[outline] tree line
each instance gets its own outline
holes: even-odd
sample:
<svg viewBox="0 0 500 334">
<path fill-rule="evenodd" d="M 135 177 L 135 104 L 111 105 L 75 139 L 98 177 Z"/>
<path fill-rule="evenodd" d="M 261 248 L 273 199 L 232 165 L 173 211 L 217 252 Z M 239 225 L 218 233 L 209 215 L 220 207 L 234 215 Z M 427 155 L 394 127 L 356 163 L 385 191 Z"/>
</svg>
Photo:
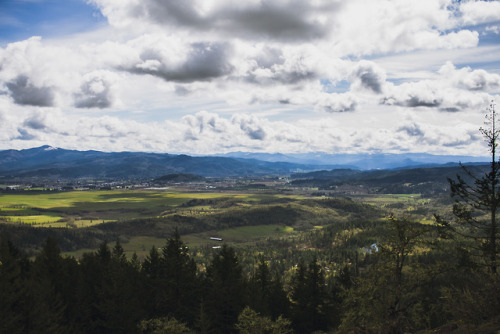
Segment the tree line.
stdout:
<svg viewBox="0 0 500 334">
<path fill-rule="evenodd" d="M 315 261 L 307 265 L 299 263 L 290 286 L 290 299 L 280 275 L 272 274 L 264 257 L 259 257 L 254 273 L 249 276 L 245 275 L 233 248 L 224 245 L 213 257 L 207 267 L 202 270 L 197 267 L 179 234 L 175 233 L 167 242 L 163 249 L 152 248 L 149 254 L 142 262 L 135 256 L 128 260 L 119 241 L 111 248 L 104 242 L 97 251 L 85 254 L 79 261 L 71 257 L 63 257 L 55 239 L 48 238 L 42 250 L 36 258 L 31 260 L 22 255 L 9 241 L 3 240 L 0 249 L 0 333 L 173 333 L 177 332 L 227 333 L 244 332 L 258 325 L 264 332 L 291 333 L 293 329 L 299 332 L 328 328 L 333 318 L 328 317 L 333 310 L 333 293 L 326 285 L 321 269 Z"/>
<path fill-rule="evenodd" d="M 120 243 L 116 242 L 112 248 L 104 242 L 97 251 L 84 254 L 80 260 L 62 255 L 55 239 L 49 237 L 40 253 L 33 259 L 26 258 L 9 240 L 1 240 L 0 249 L 0 333 L 272 333 L 351 332 L 400 333 L 449 326 L 482 326 L 498 318 L 500 308 L 499 279 L 492 267 L 483 267 L 468 252 L 454 253 L 460 249 L 454 241 L 446 238 L 445 231 L 437 226 L 432 227 L 389 216 L 387 234 L 374 250 L 355 265 L 347 263 L 330 276 L 314 257 L 308 264 L 300 260 L 292 269 L 291 279 L 285 280 L 281 271 L 271 270 L 270 260 L 258 255 L 252 271 L 244 271 L 234 248 L 225 245 L 218 249 L 205 267 L 196 264 L 178 232 L 173 233 L 162 249 L 153 247 L 142 262 L 135 256 L 127 258 Z"/>
</svg>

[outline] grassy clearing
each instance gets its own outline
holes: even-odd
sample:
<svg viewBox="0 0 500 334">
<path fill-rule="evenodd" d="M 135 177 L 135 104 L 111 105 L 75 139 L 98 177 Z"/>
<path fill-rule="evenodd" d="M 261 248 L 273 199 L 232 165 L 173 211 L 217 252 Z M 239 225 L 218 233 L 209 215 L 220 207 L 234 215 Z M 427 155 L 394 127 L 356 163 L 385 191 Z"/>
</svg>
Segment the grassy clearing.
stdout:
<svg viewBox="0 0 500 334">
<path fill-rule="evenodd" d="M 22 216 L 10 216 L 2 217 L 8 222 L 24 224 L 27 224 L 35 226 L 39 226 L 48 224 L 52 224 L 59 221 L 61 217 L 50 215 L 37 215 L 31 216 L 26 215 Z"/>
<path fill-rule="evenodd" d="M 427 202 L 427 199 L 422 199 L 420 194 L 380 194 L 382 195 L 372 196 L 369 195 L 365 196 L 361 196 L 362 201 L 366 203 L 377 205 L 381 205 L 401 202 L 412 203 Z"/>
<path fill-rule="evenodd" d="M 163 238 L 152 237 L 148 236 L 136 236 L 131 238 L 127 243 L 123 243 L 122 245 L 124 249 L 125 253 L 129 259 L 135 252 L 140 259 L 144 259 L 150 252 L 151 248 L 156 247 L 161 251 L 161 248 L 165 246 L 167 240 Z"/>
<path fill-rule="evenodd" d="M 219 246 L 225 243 L 232 246 L 240 246 L 252 244 L 261 239 L 276 236 L 293 235 L 295 232 L 292 227 L 275 225 L 263 225 L 259 226 L 247 226 L 227 229 L 219 231 L 211 231 L 200 233 L 190 234 L 182 236 L 182 240 L 191 248 L 208 247 Z M 135 252 L 140 260 L 147 257 L 152 247 L 156 247 L 160 251 L 165 245 L 168 239 L 149 236 L 134 236 L 126 241 L 122 241 L 122 246 L 127 257 L 130 259 Z M 85 252 L 96 251 L 92 249 L 79 249 L 81 250 L 70 252 L 65 252 L 65 256 L 72 256 L 76 258 L 81 258 Z M 223 238 L 223 242 L 210 240 L 210 237 L 218 237 Z M 110 241 L 108 246 L 113 247 L 115 241 Z"/>
<path fill-rule="evenodd" d="M 219 234 L 223 238 L 228 241 L 235 241 L 233 242 L 242 241 L 248 241 L 248 239 L 259 239 L 277 235 L 287 233 L 293 233 L 291 232 L 285 232 L 284 227 L 276 225 L 262 225 L 258 226 L 246 226 L 228 229 L 220 231 Z"/>
<path fill-rule="evenodd" d="M 295 233 L 293 227 L 277 225 L 259 225 L 255 226 L 245 226 L 221 230 L 217 231 L 213 231 L 184 235 L 183 239 L 189 247 L 209 247 L 221 245 L 222 243 L 226 243 L 230 245 L 234 245 L 251 244 L 257 241 L 265 238 L 288 235 L 291 235 Z M 210 240 L 210 237 L 222 238 L 224 242 Z"/>
<path fill-rule="evenodd" d="M 202 205 L 194 207 L 180 207 L 192 199 L 219 200 L 229 199 L 238 202 L 240 206 L 253 205 L 263 202 L 271 202 L 286 197 L 294 200 L 300 197 L 292 196 L 261 194 L 229 193 L 201 193 L 185 192 L 169 189 L 167 190 L 122 190 L 100 191 L 77 191 L 54 193 L 28 193 L 0 194 L 0 221 L 33 224 L 38 226 L 79 227 L 86 227 L 109 221 L 122 221 L 140 218 L 157 217 L 169 214 L 173 212 L 191 215 L 205 215 L 223 211 L 224 209 L 214 207 L 210 205 Z"/>
</svg>

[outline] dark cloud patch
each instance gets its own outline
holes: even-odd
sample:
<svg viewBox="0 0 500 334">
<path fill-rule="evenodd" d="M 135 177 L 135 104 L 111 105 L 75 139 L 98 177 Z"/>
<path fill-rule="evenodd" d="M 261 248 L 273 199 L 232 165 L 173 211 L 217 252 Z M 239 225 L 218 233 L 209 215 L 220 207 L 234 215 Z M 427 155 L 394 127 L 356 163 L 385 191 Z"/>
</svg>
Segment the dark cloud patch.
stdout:
<svg viewBox="0 0 500 334">
<path fill-rule="evenodd" d="M 460 147 L 468 145 L 471 143 L 470 140 L 457 140 L 455 141 L 442 143 L 443 146 L 448 147 Z"/>
<path fill-rule="evenodd" d="M 19 127 L 17 131 L 18 131 L 20 135 L 16 137 L 16 139 L 21 140 L 33 140 L 37 138 L 35 135 L 29 133 L 26 129 L 20 128 Z"/>
<path fill-rule="evenodd" d="M 262 7 L 252 10 L 232 13 L 233 18 L 232 23 L 235 29 L 238 29 L 245 33 L 262 37 L 270 37 L 283 40 L 293 40 L 298 39 L 302 40 L 319 38 L 325 35 L 325 27 L 318 24 L 307 22 L 304 18 L 304 14 L 297 11 L 289 10 L 285 10 L 279 7 L 270 5 L 269 3 L 264 3 Z"/>
<path fill-rule="evenodd" d="M 256 140 L 264 140 L 266 136 L 266 135 L 265 131 L 261 128 L 253 129 L 247 128 L 249 129 L 244 129 L 247 134 L 251 139 Z"/>
<path fill-rule="evenodd" d="M 396 130 L 399 132 L 403 132 L 407 134 L 408 136 L 413 137 L 422 137 L 424 136 L 424 132 L 421 129 L 417 124 L 413 123 L 413 124 L 402 126 Z"/>
<path fill-rule="evenodd" d="M 282 65 L 285 61 L 282 51 L 276 48 L 273 48 L 267 46 L 263 48 L 259 54 L 255 59 L 255 60 L 257 64 L 260 68 L 269 68 L 277 64 Z"/>
<path fill-rule="evenodd" d="M 449 112 L 451 113 L 458 112 L 462 109 L 455 107 L 447 107 L 445 108 L 441 108 L 438 110 L 445 112 Z"/>
<path fill-rule="evenodd" d="M 175 87 L 175 91 L 176 95 L 181 96 L 186 96 L 190 94 L 191 93 L 189 89 L 188 89 L 183 86 L 178 85 Z"/>
<path fill-rule="evenodd" d="M 381 72 L 381 70 L 376 68 L 375 64 L 368 62 L 362 62 L 354 71 L 353 75 L 355 80 L 359 81 L 360 86 L 366 89 L 373 91 L 374 93 L 381 94 L 385 80 L 385 74 Z"/>
<path fill-rule="evenodd" d="M 334 13 L 340 5 L 334 3 L 326 5 L 312 4 L 298 0 L 292 0 L 277 3 L 265 0 L 258 3 L 239 6 L 221 6 L 217 9 L 206 11 L 197 7 L 197 2 L 190 0 L 144 0 L 129 11 L 128 15 L 140 20 L 152 21 L 161 25 L 174 25 L 202 31 L 211 30 L 227 35 L 242 35 L 260 38 L 266 38 L 295 41 L 300 40 L 308 40 L 322 37 L 328 33 L 329 27 L 327 23 L 321 23 L 311 18 L 316 13 Z"/>
<path fill-rule="evenodd" d="M 202 29 L 210 27 L 210 18 L 201 16 L 195 8 L 195 2 L 191 0 L 178 1 L 174 0 L 146 0 L 141 2 L 141 7 L 135 9 L 133 16 L 141 18 L 151 19 L 156 22 L 163 25 L 179 24 L 179 25 Z"/>
<path fill-rule="evenodd" d="M 46 123 L 45 125 L 44 119 L 38 116 L 34 116 L 27 119 L 23 122 L 23 126 L 35 130 L 44 130 L 46 127 Z"/>
<path fill-rule="evenodd" d="M 411 107 L 432 107 L 430 108 L 438 107 L 441 105 L 441 101 L 437 99 L 428 99 L 417 96 L 412 96 L 407 100 L 405 102 L 406 106 Z"/>
<path fill-rule="evenodd" d="M 381 104 L 390 105 L 394 105 L 410 107 L 413 108 L 420 107 L 439 108 L 442 103 L 441 99 L 433 98 L 429 98 L 413 95 L 402 99 L 394 97 L 384 97 L 380 102 Z"/>
<path fill-rule="evenodd" d="M 51 87 L 38 87 L 32 84 L 32 83 L 28 77 L 24 75 L 21 75 L 11 81 L 6 83 L 6 85 L 13 99 L 16 104 L 37 106 L 44 107 L 48 107 L 53 106 L 54 100 L 54 95 Z"/>
<path fill-rule="evenodd" d="M 327 112 L 333 113 L 346 112 L 352 112 L 356 110 L 357 106 L 357 102 L 355 101 L 345 101 L 343 102 L 334 103 L 327 105 L 323 106 L 323 109 Z"/>
<path fill-rule="evenodd" d="M 286 84 L 294 84 L 303 81 L 312 80 L 317 78 L 317 74 L 313 71 L 291 71 L 289 72 L 279 73 L 275 76 L 275 80 Z"/>
<path fill-rule="evenodd" d="M 264 129 L 253 120 L 251 119 L 243 119 L 241 120 L 240 121 L 240 129 L 250 138 L 254 140 L 264 140 L 266 137 L 266 133 Z"/>
<path fill-rule="evenodd" d="M 228 60 L 229 50 L 229 45 L 222 43 L 193 43 L 185 61 L 177 66 L 167 65 L 167 61 L 157 52 L 153 50 L 147 50 L 141 55 L 142 63 L 124 69 L 137 74 L 148 74 L 159 77 L 169 81 L 185 83 L 199 81 L 204 81 L 223 76 L 229 74 L 233 68 Z"/>
<path fill-rule="evenodd" d="M 382 86 L 380 79 L 375 73 L 371 72 L 362 72 L 364 73 L 360 73 L 359 77 L 363 86 L 366 88 L 371 89 L 373 92 L 381 94 L 382 90 L 381 88 Z"/>
<path fill-rule="evenodd" d="M 104 80 L 100 78 L 95 77 L 83 83 L 80 88 L 80 91 L 74 95 L 75 101 L 75 106 L 78 108 L 109 108 L 112 104 L 112 100 L 110 92 L 110 85 Z"/>
</svg>

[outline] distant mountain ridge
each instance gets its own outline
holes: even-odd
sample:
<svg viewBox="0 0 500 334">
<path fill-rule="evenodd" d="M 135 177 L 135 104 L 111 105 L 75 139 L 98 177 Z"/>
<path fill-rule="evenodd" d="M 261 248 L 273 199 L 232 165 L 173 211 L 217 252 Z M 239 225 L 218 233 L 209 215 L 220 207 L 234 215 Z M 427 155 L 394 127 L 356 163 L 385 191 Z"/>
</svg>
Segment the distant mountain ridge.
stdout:
<svg viewBox="0 0 500 334">
<path fill-rule="evenodd" d="M 217 156 L 236 158 L 253 159 L 271 162 L 286 162 L 298 164 L 315 165 L 333 165 L 337 168 L 366 170 L 383 169 L 409 168 L 427 166 L 435 166 L 448 164 L 467 163 L 477 163 L 489 162 L 490 157 L 486 156 L 439 155 L 435 155 L 424 153 L 407 153 L 395 154 L 385 153 L 363 154 L 330 154 L 322 152 L 281 154 L 279 153 L 272 154 L 266 153 L 236 152 L 233 152 Z"/>
<path fill-rule="evenodd" d="M 8 150 L 0 151 L 0 176 L 9 177 L 85 178 L 143 179 L 150 178 L 156 178 L 169 174 L 190 174 L 213 177 L 282 174 L 287 174 L 295 172 L 334 168 L 334 166 L 325 166 L 305 165 L 282 162 L 268 162 L 249 159 L 237 159 L 233 158 L 208 156 L 196 157 L 185 155 L 179 155 L 137 152 L 120 152 L 80 151 L 55 148 L 48 146 L 44 146 L 36 148 L 21 150 Z"/>
<path fill-rule="evenodd" d="M 487 158 L 448 156 L 437 156 L 426 154 L 356 154 L 352 155 L 342 154 L 309 153 L 301 154 L 270 154 L 237 152 L 214 156 L 193 156 L 162 153 L 85 151 L 69 150 L 47 146 L 21 150 L 8 150 L 0 151 L 0 176 L 7 177 L 95 178 L 135 178 L 139 179 L 156 178 L 168 174 L 190 174 L 208 177 L 270 175 L 279 175 L 324 170 L 343 169 L 360 170 L 406 168 L 424 165 L 465 162 L 486 162 Z"/>
</svg>

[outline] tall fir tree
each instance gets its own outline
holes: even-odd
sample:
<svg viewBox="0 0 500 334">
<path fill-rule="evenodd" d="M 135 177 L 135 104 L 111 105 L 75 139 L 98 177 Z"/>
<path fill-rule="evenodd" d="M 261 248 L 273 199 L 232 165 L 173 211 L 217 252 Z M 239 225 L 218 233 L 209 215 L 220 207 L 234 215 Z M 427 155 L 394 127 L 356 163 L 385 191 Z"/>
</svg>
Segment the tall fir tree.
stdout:
<svg viewBox="0 0 500 334">
<path fill-rule="evenodd" d="M 170 315 L 181 321 L 192 325 L 196 315 L 199 313 L 198 308 L 200 300 L 200 285 L 198 282 L 196 265 L 194 261 L 190 256 L 188 247 L 183 242 L 177 229 L 176 228 L 174 234 L 168 240 L 163 250 L 163 257 L 162 259 L 164 268 L 163 279 L 163 287 L 165 290 L 165 296 L 167 303 L 166 315 Z"/>
<path fill-rule="evenodd" d="M 291 297 L 292 303 L 292 320 L 295 330 L 300 333 L 307 333 L 319 330 L 327 330 L 328 302 L 328 294 L 326 290 L 325 279 L 315 257 L 307 267 L 301 262 L 297 265 L 297 270 L 292 279 Z"/>
<path fill-rule="evenodd" d="M 233 248 L 224 245 L 220 250 L 213 258 L 207 269 L 206 278 L 206 291 L 204 295 L 203 306 L 203 310 L 209 323 L 211 333 L 224 334 L 237 333 L 235 325 L 239 315 L 245 305 L 244 296 L 245 284 L 242 273 L 242 268 Z"/>
<path fill-rule="evenodd" d="M 469 168 L 462 166 L 470 181 L 457 174 L 456 179 L 449 179 L 451 195 L 455 200 L 453 211 L 455 218 L 454 224 L 438 218 L 440 224 L 452 230 L 453 234 L 460 237 L 465 241 L 464 245 L 473 261 L 478 265 L 486 267 L 492 274 L 496 274 L 498 263 L 498 255 L 500 248 L 499 242 L 500 232 L 496 218 L 496 214 L 500 205 L 500 163 L 497 159 L 497 150 L 500 133 L 497 124 L 497 115 L 493 101 L 488 108 L 486 127 L 479 130 L 488 145 L 491 158 L 489 171 L 482 175 L 477 175 Z"/>
</svg>

